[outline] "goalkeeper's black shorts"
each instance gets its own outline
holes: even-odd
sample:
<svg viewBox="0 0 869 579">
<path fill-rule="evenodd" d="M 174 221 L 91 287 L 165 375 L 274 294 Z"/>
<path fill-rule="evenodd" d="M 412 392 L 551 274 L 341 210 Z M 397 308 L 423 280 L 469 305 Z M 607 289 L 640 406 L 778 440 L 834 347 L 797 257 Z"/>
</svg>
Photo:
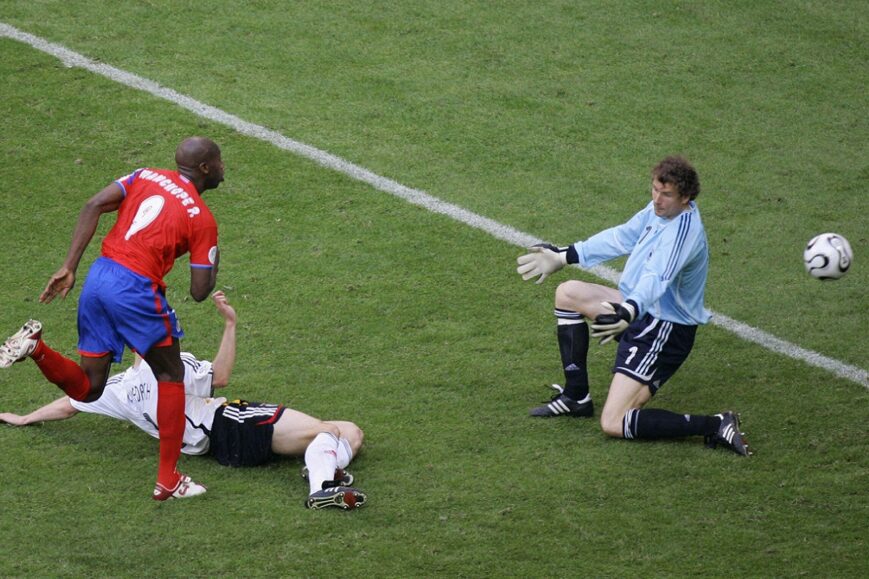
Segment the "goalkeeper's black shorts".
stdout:
<svg viewBox="0 0 869 579">
<path fill-rule="evenodd" d="M 623 374 L 648 386 L 653 395 L 675 373 L 685 360 L 693 347 L 697 325 L 685 325 L 658 319 L 647 313 L 632 323 L 620 337 L 613 372 Z"/>
<path fill-rule="evenodd" d="M 210 438 L 210 453 L 220 464 L 233 467 L 256 466 L 265 463 L 274 456 L 271 448 L 274 426 L 284 411 L 284 407 L 280 405 L 268 404 L 236 400 L 222 404 L 215 413 Z"/>
</svg>

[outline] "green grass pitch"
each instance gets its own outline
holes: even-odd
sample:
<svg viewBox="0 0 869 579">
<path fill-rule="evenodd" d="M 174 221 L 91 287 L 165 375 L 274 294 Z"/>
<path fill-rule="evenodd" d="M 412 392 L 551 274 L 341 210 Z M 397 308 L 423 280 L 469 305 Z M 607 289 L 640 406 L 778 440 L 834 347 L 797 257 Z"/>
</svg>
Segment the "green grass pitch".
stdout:
<svg viewBox="0 0 869 579">
<path fill-rule="evenodd" d="M 648 443 L 608 440 L 595 421 L 532 421 L 526 411 L 549 396 L 545 385 L 561 379 L 551 303 L 558 280 L 594 277 L 571 269 L 537 287 L 514 274 L 519 248 L 152 97 L 0 36 L 0 305 L 0 334 L 11 333 L 30 316 L 43 320 L 49 343 L 74 356 L 76 289 L 67 300 L 42 307 L 35 298 L 64 257 L 80 205 L 111 180 L 143 165 L 169 166 L 176 142 L 189 134 L 207 134 L 222 145 L 228 180 L 205 198 L 220 223 L 222 260 L 219 284 L 240 313 L 239 356 L 229 395 L 286 404 L 319 417 L 355 420 L 366 432 L 366 447 L 351 467 L 371 504 L 356 513 L 306 511 L 298 461 L 281 461 L 261 469 L 231 470 L 201 458 L 182 458 L 181 468 L 210 486 L 202 499 L 158 505 L 148 498 L 156 465 L 157 443 L 123 424 L 90 416 L 23 429 L 0 427 L 0 576 L 650 576 L 869 576 L 867 386 L 752 344 L 717 326 L 702 327 L 690 360 L 650 405 L 688 413 L 740 410 L 755 457 L 705 450 L 699 440 Z M 704 190 L 699 199 L 712 251 L 707 307 L 807 349 L 865 369 L 869 274 L 867 44 L 869 8 L 857 1 L 389 2 L 172 1 L 0 1 L 0 21 L 135 74 L 504 224 L 559 244 L 569 243 L 629 217 L 648 199 L 648 169 L 663 155 L 682 152 L 697 165 Z M 215 352 L 222 323 L 209 306 L 188 300 L 186 264 L 181 260 L 169 278 L 170 296 L 188 335 L 184 347 L 207 358 Z M 801 266 L 803 243 L 824 230 L 847 236 L 856 254 L 852 272 L 835 283 L 812 280 Z M 60 395 L 29 362 L 0 373 L 0 411 L 27 411 Z M 602 407 L 614 350 L 591 347 L 592 395 Z M 80 281 L 99 248 L 96 238 L 82 262 Z"/>
</svg>

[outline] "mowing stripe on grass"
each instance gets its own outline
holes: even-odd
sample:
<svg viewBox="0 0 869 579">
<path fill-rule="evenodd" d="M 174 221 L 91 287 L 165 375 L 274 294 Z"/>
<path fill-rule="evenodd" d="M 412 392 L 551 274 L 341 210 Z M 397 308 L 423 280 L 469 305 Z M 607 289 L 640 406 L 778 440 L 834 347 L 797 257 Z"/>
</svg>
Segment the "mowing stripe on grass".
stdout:
<svg viewBox="0 0 869 579">
<path fill-rule="evenodd" d="M 541 239 L 432 196 L 421 190 L 411 188 L 379 175 L 339 157 L 240 118 L 158 84 L 150 80 L 103 63 L 97 62 L 64 47 L 0 22 L 0 35 L 26 44 L 59 59 L 68 67 L 80 67 L 119 83 L 148 93 L 188 110 L 201 117 L 228 126 L 242 134 L 253 137 L 308 159 L 320 165 L 366 183 L 379 190 L 390 194 L 435 213 L 439 213 L 517 246 L 525 247 L 544 242 Z M 869 372 L 863 369 L 797 346 L 761 330 L 713 311 L 712 323 L 725 329 L 748 341 L 789 357 L 826 370 L 840 377 L 869 388 Z M 587 271 L 613 284 L 617 283 L 619 272 L 608 267 L 598 266 Z"/>
</svg>

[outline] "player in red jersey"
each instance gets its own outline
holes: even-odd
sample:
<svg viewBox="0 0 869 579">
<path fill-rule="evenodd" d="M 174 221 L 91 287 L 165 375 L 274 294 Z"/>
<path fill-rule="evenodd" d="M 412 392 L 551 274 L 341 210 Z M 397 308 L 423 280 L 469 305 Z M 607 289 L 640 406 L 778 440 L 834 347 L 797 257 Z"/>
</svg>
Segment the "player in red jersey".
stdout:
<svg viewBox="0 0 869 579">
<path fill-rule="evenodd" d="M 205 487 L 176 471 L 185 425 L 184 369 L 180 354 L 179 339 L 184 336 L 173 309 L 166 302 L 164 277 L 172 268 L 177 257 L 189 252 L 191 268 L 190 294 L 197 302 L 206 299 L 215 286 L 219 260 L 216 222 L 199 194 L 217 187 L 224 180 L 224 168 L 219 147 L 207 137 L 190 137 L 177 146 L 175 157 L 177 170 L 140 169 L 108 185 L 88 201 L 80 213 L 68 254 L 61 268 L 50 279 L 39 300 L 47 304 L 59 295 L 65 298 L 75 284 L 78 265 L 103 213 L 118 212 L 117 221 L 103 241 L 101 254 L 88 272 L 79 301 L 78 317 L 80 365 L 61 355 L 42 342 L 42 324 L 32 319 L 0 348 L 0 367 L 7 367 L 30 356 L 49 381 L 59 386 L 71 399 L 87 402 L 97 400 L 103 392 L 112 362 L 120 362 L 126 345 L 143 356 L 157 377 L 159 393 L 160 454 L 157 483 L 152 497 L 157 500 L 192 497 L 205 492 Z"/>
</svg>

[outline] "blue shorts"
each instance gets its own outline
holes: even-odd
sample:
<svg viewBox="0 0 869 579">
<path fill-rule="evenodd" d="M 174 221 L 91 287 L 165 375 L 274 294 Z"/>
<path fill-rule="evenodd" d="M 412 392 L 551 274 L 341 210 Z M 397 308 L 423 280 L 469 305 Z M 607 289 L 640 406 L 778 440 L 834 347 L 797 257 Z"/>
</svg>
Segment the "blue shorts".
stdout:
<svg viewBox="0 0 869 579">
<path fill-rule="evenodd" d="M 78 350 L 82 356 L 99 357 L 111 352 L 115 363 L 120 362 L 126 345 L 143 356 L 155 345 L 164 345 L 174 337 L 180 339 L 184 335 L 174 311 L 169 307 L 163 291 L 158 284 L 105 257 L 100 257 L 94 262 L 85 280 L 78 306 Z"/>
<path fill-rule="evenodd" d="M 661 320 L 645 314 L 642 318 L 635 320 L 621 336 L 619 343 L 613 372 L 623 374 L 648 386 L 652 395 L 675 373 L 685 360 L 693 347 L 697 325 L 684 325 Z"/>
</svg>

